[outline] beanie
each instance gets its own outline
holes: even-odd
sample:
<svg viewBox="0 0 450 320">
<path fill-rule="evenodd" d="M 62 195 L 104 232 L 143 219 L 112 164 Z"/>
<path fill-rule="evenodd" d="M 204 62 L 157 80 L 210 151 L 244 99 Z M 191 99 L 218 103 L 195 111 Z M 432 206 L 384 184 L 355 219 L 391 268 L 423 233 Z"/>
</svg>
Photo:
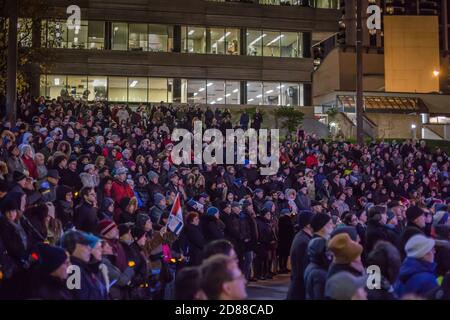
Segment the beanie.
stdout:
<svg viewBox="0 0 450 320">
<path fill-rule="evenodd" d="M 117 226 L 114 221 L 108 219 L 104 219 L 99 222 L 97 227 L 97 231 L 99 235 L 104 236 L 110 231 L 116 227 L 118 227 Z"/>
<path fill-rule="evenodd" d="M 218 213 L 219 213 L 219 210 L 215 207 L 210 207 L 206 210 L 208 211 L 206 212 L 208 216 L 213 216 Z"/>
<path fill-rule="evenodd" d="M 125 197 L 120 200 L 119 206 L 122 210 L 126 210 L 127 206 L 129 206 L 131 199 L 127 197 Z"/>
<path fill-rule="evenodd" d="M 420 259 L 424 257 L 427 253 L 431 251 L 435 245 L 435 241 L 432 239 L 420 234 L 417 234 L 409 239 L 405 246 L 405 250 L 407 257 Z"/>
<path fill-rule="evenodd" d="M 155 193 L 153 198 L 154 200 L 155 205 L 158 205 L 161 201 L 162 200 L 165 198 L 163 194 L 159 193 Z"/>
<path fill-rule="evenodd" d="M 348 264 L 356 260 L 361 254 L 363 249 L 361 245 L 354 241 L 350 238 L 349 234 L 345 233 L 340 233 L 331 238 L 328 245 L 329 249 L 333 252 L 334 256 L 334 262 L 337 264 Z"/>
<path fill-rule="evenodd" d="M 308 225 L 310 225 L 312 218 L 314 214 L 311 211 L 307 210 L 303 210 L 305 211 L 301 211 L 297 219 L 298 227 L 301 229 L 305 228 Z"/>
<path fill-rule="evenodd" d="M 358 234 L 356 228 L 353 226 L 339 226 L 331 233 L 330 238 L 330 239 L 334 237 L 336 235 L 344 233 L 348 234 L 352 240 L 356 242 L 358 238 Z"/>
<path fill-rule="evenodd" d="M 313 216 L 311 220 L 311 227 L 312 227 L 314 232 L 317 232 L 323 228 L 331 219 L 331 217 L 327 214 L 322 213 L 318 213 Z"/>
<path fill-rule="evenodd" d="M 121 237 L 126 234 L 130 231 L 131 227 L 132 224 L 126 223 L 122 224 L 120 224 L 118 225 L 119 233 L 119 237 Z"/>
<path fill-rule="evenodd" d="M 83 232 L 82 233 L 83 236 L 86 240 L 88 245 L 93 249 L 95 248 L 100 240 L 101 239 L 97 237 L 92 234 L 87 233 Z"/>
<path fill-rule="evenodd" d="M 142 229 L 135 226 L 131 229 L 131 233 L 133 237 L 136 241 L 140 240 L 146 233 L 145 230 Z"/>
<path fill-rule="evenodd" d="M 43 271 L 47 274 L 51 273 L 57 269 L 67 260 L 68 256 L 66 251 L 62 248 L 41 243 L 37 247 L 37 253 L 38 261 L 42 271 Z"/>
<path fill-rule="evenodd" d="M 410 206 L 406 211 L 406 215 L 408 222 L 412 222 L 413 221 L 417 218 L 424 214 L 422 209 L 417 206 Z"/>
<path fill-rule="evenodd" d="M 145 225 L 150 218 L 149 215 L 142 213 L 141 213 L 136 216 L 136 227 L 143 229 L 145 228 Z"/>
<path fill-rule="evenodd" d="M 272 210 L 272 208 L 274 204 L 274 202 L 272 201 L 266 201 L 263 206 L 263 208 L 267 208 L 268 210 Z"/>
</svg>

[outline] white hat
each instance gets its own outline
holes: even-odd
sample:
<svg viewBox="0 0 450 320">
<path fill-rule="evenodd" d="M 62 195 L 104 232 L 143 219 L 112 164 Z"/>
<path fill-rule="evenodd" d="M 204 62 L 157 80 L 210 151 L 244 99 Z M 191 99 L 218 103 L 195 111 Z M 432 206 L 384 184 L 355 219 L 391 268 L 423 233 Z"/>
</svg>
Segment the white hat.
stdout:
<svg viewBox="0 0 450 320">
<path fill-rule="evenodd" d="M 433 249 L 435 245 L 435 241 L 432 239 L 420 234 L 414 236 L 409 239 L 405 246 L 405 250 L 408 257 L 420 259 L 422 258 L 429 252 Z"/>
</svg>

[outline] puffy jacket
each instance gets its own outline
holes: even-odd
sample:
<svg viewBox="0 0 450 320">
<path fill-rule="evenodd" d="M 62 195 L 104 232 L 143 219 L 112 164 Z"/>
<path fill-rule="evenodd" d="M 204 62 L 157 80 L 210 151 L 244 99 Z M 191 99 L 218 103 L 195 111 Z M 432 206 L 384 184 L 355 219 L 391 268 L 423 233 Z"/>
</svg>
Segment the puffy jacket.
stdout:
<svg viewBox="0 0 450 320">
<path fill-rule="evenodd" d="M 122 199 L 125 198 L 130 198 L 130 199 L 134 197 L 134 193 L 130 186 L 125 182 L 121 182 L 117 180 L 115 180 L 112 185 L 111 190 L 111 195 L 114 201 L 118 204 L 119 204 Z"/>
<path fill-rule="evenodd" d="M 416 294 L 424 297 L 432 290 L 438 287 L 437 279 L 435 274 L 436 264 L 419 259 L 407 257 L 401 266 L 399 276 L 394 286 L 395 291 L 400 298 L 406 294 Z"/>
</svg>

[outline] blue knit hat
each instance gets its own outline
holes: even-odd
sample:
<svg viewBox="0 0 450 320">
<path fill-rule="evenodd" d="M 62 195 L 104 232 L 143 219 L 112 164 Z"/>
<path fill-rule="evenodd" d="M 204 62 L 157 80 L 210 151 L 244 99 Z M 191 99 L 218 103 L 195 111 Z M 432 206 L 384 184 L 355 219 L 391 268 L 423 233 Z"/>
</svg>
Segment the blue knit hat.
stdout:
<svg viewBox="0 0 450 320">
<path fill-rule="evenodd" d="M 219 212 L 218 208 L 214 207 L 209 207 L 207 210 L 207 215 L 209 216 L 213 216 L 218 213 L 219 213 Z"/>
<path fill-rule="evenodd" d="M 155 204 L 159 204 L 161 200 L 163 200 L 165 198 L 163 194 L 159 193 L 155 193 L 154 196 L 154 202 Z"/>
<path fill-rule="evenodd" d="M 266 201 L 263 206 L 263 208 L 267 208 L 266 209 L 272 210 L 272 208 L 274 204 L 274 202 L 272 201 Z"/>
<path fill-rule="evenodd" d="M 85 233 L 83 232 L 82 234 L 86 240 L 87 240 L 88 244 L 92 249 L 96 247 L 96 246 L 100 240 L 101 239 L 91 234 Z"/>
</svg>

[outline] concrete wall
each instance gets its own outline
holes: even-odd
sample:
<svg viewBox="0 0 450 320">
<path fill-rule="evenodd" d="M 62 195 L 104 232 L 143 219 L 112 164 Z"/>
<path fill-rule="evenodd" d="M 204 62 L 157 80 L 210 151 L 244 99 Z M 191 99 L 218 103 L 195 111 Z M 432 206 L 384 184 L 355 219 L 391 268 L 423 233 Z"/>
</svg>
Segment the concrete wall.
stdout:
<svg viewBox="0 0 450 320">
<path fill-rule="evenodd" d="M 367 113 L 364 115 L 368 118 L 378 126 L 378 137 L 381 138 L 404 138 L 402 139 L 412 138 L 411 124 L 415 124 L 416 126 L 417 138 L 421 138 L 421 121 L 420 116 L 416 115 L 395 114 L 379 113 Z"/>
<path fill-rule="evenodd" d="M 438 16 L 384 16 L 385 51 L 386 91 L 391 92 L 411 92 L 426 93 L 439 91 L 439 78 L 433 75 L 433 70 L 440 70 Z"/>
</svg>

